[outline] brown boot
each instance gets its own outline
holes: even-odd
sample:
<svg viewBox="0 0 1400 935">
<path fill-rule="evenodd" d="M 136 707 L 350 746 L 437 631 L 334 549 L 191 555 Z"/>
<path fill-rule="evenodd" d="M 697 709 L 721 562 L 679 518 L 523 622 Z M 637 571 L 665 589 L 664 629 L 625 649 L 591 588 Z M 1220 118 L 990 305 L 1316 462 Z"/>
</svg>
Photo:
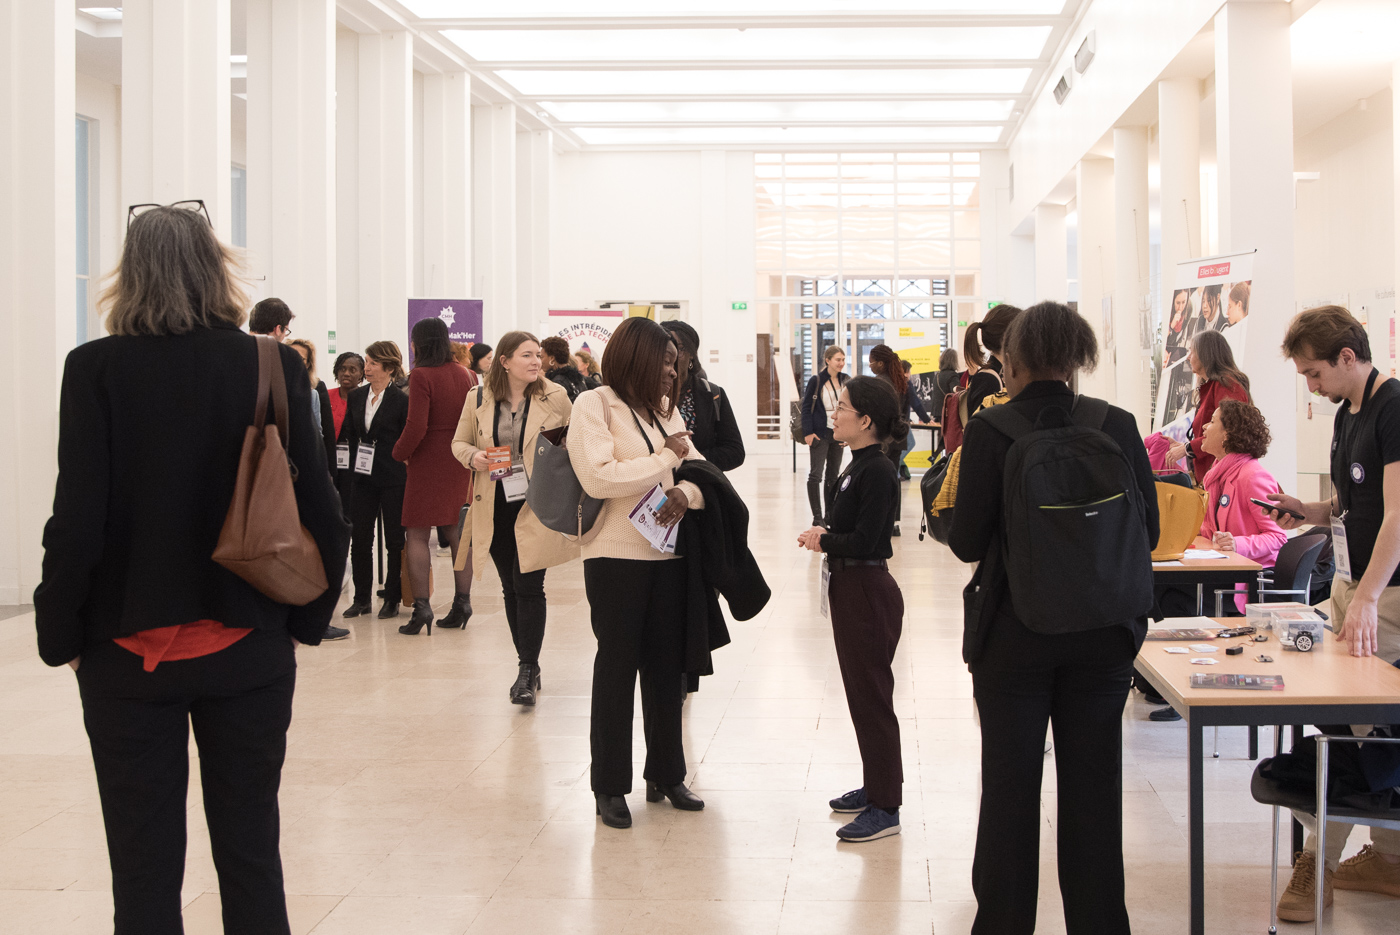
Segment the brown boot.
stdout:
<svg viewBox="0 0 1400 935">
<path fill-rule="evenodd" d="M 1315 860 L 1313 851 L 1301 851 L 1296 854 L 1292 877 L 1278 904 L 1277 913 L 1279 919 L 1296 922 L 1310 922 L 1315 920 Z M 1333 871 L 1326 870 L 1324 884 L 1324 905 L 1329 908 L 1333 903 Z"/>
<path fill-rule="evenodd" d="M 1368 843 L 1359 854 L 1339 864 L 1334 880 L 1335 886 L 1342 889 L 1374 892 L 1400 898 L 1400 864 L 1389 862 Z"/>
</svg>

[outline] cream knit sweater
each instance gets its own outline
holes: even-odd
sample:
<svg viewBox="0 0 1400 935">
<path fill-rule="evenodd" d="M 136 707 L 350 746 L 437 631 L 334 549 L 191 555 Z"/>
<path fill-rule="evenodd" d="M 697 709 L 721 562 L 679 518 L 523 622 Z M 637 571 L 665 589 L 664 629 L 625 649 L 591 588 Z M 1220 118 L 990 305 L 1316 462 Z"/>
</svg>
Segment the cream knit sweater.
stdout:
<svg viewBox="0 0 1400 935">
<path fill-rule="evenodd" d="M 687 496 L 690 511 L 704 508 L 702 492 L 690 482 L 674 483 L 674 471 L 681 461 L 665 447 L 663 434 L 639 414 L 635 422 L 630 408 L 607 386 L 580 394 L 573 405 L 567 441 L 572 466 L 586 493 L 606 501 L 595 526 L 597 534 L 582 545 L 582 558 L 618 558 L 654 561 L 678 558 L 658 551 L 632 526 L 629 515 L 634 506 L 653 485 L 678 486 Z M 661 422 L 668 435 L 686 431 L 678 410 Z M 692 444 L 687 459 L 704 459 Z M 642 433 L 650 440 L 654 453 L 650 453 Z"/>
</svg>

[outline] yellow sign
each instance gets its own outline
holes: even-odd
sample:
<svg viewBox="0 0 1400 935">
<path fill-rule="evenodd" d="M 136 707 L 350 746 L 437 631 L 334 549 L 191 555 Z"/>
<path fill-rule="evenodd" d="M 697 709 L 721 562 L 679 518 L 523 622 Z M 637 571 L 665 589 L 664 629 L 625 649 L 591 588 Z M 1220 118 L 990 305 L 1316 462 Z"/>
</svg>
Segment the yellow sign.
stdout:
<svg viewBox="0 0 1400 935">
<path fill-rule="evenodd" d="M 902 338 L 920 337 L 924 337 L 925 332 L 921 330 L 916 332 L 912 327 L 900 326 L 898 332 L 898 336 Z"/>
<path fill-rule="evenodd" d="M 939 344 L 935 343 L 912 348 L 898 350 L 898 356 L 903 360 L 910 361 L 912 373 L 923 373 L 937 370 L 941 348 Z"/>
<path fill-rule="evenodd" d="M 651 305 L 628 305 L 628 317 L 640 317 L 655 320 L 655 306 Z"/>
</svg>

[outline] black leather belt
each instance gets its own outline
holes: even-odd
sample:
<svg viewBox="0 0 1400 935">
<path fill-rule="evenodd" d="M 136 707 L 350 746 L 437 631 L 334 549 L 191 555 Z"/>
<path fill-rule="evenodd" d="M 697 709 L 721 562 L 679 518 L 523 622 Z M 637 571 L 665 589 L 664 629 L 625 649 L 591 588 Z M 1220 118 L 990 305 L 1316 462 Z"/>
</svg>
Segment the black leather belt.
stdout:
<svg viewBox="0 0 1400 935">
<path fill-rule="evenodd" d="M 857 567 L 870 567 L 887 568 L 887 560 L 883 559 L 873 560 L 863 560 L 843 558 L 829 558 L 828 563 L 829 569 L 833 571 L 838 570 Z"/>
</svg>

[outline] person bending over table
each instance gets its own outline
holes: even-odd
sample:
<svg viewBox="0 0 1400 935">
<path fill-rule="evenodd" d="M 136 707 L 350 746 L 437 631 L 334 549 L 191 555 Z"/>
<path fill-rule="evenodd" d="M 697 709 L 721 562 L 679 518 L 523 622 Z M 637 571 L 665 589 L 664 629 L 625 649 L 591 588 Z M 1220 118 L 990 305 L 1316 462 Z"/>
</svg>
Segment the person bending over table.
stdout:
<svg viewBox="0 0 1400 935">
<path fill-rule="evenodd" d="M 1334 495 L 1327 501 L 1306 503 L 1278 492 L 1265 498 L 1303 516 L 1302 520 L 1278 510 L 1271 515 L 1283 530 L 1310 524 L 1342 526 L 1346 536 L 1333 538 L 1338 569 L 1333 581 L 1331 608 L 1338 643 L 1355 656 L 1378 655 L 1393 665 L 1400 657 L 1400 479 L 1400 381 L 1382 377 L 1372 363 L 1367 329 L 1341 306 L 1324 306 L 1303 311 L 1291 321 L 1281 348 L 1312 391 L 1340 404 L 1335 417 L 1330 474 Z M 1372 828 L 1371 842 L 1359 855 L 1338 864 L 1352 825 L 1331 821 L 1328 826 L 1324 895 L 1327 906 L 1332 902 L 1332 887 L 1375 892 L 1400 898 L 1400 831 Z M 1278 916 L 1289 921 L 1314 920 L 1316 835 L 1310 834 L 1295 862 L 1292 880 L 1279 901 Z M 1350 728 L 1321 728 L 1327 733 L 1351 733 Z"/>
</svg>

